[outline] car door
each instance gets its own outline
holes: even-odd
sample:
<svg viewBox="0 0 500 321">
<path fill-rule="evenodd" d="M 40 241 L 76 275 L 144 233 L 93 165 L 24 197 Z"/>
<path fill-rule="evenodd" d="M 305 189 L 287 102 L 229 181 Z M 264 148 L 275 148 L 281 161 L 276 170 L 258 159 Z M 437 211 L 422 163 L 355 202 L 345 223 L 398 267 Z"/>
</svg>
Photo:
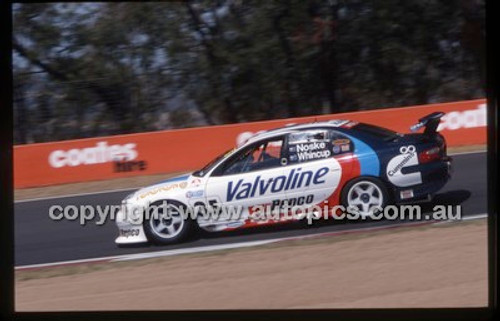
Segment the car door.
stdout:
<svg viewBox="0 0 500 321">
<path fill-rule="evenodd" d="M 305 206 L 320 205 L 330 196 L 335 192 L 339 185 L 342 172 L 340 164 L 334 157 L 334 149 L 330 138 L 329 129 L 311 129 L 299 131 L 288 134 L 286 141 L 286 146 L 288 166 L 286 168 L 286 172 L 293 172 L 293 176 L 296 176 L 296 184 L 292 184 L 286 191 L 286 195 L 289 205 L 298 207 Z"/>
<path fill-rule="evenodd" d="M 283 170 L 282 166 L 284 158 L 282 154 L 284 143 L 284 137 L 278 137 L 257 142 L 248 146 L 235 154 L 219 165 L 212 173 L 208 179 L 206 187 L 206 202 L 211 205 L 214 204 L 219 204 L 229 210 L 234 209 L 240 210 L 242 217 L 247 218 L 255 209 L 256 205 L 266 205 L 281 202 L 285 197 L 284 191 L 286 178 L 283 174 Z"/>
</svg>

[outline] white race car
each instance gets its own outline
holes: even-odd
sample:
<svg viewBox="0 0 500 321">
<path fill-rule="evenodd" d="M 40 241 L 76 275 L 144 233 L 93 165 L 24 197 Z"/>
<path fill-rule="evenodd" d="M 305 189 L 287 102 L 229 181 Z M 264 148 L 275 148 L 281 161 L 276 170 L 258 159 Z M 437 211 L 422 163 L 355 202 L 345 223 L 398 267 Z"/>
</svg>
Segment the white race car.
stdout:
<svg viewBox="0 0 500 321">
<path fill-rule="evenodd" d="M 339 120 L 290 126 L 261 133 L 252 137 L 241 146 L 223 154 L 198 171 L 170 179 L 134 192 L 122 200 L 123 210 L 118 213 L 116 222 L 119 230 L 119 235 L 115 242 L 120 245 L 145 242 L 168 244 L 183 241 L 199 228 L 209 231 L 220 231 L 283 222 L 283 217 L 294 208 L 311 208 L 318 205 L 328 209 L 340 204 L 357 208 L 361 216 L 368 217 L 373 214 L 373 207 L 383 207 L 389 202 L 397 203 L 428 199 L 449 180 L 452 160 L 446 155 L 446 144 L 442 135 L 435 131 L 442 113 L 433 113 L 421 119 L 415 128 L 425 127 L 424 133 L 402 134 L 371 125 L 345 120 Z M 255 215 L 261 208 L 279 214 L 271 218 L 261 215 L 257 220 Z M 221 215 L 221 209 L 231 209 L 235 211 Z"/>
</svg>

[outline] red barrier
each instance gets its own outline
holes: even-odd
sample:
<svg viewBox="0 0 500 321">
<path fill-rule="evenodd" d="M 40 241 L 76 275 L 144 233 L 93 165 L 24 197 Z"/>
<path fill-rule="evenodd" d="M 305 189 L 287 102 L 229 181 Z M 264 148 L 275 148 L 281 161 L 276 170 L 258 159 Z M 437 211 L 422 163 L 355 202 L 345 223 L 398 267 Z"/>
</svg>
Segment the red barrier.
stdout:
<svg viewBox="0 0 500 321">
<path fill-rule="evenodd" d="M 241 142 L 257 131 L 280 127 L 287 124 L 336 119 L 348 119 L 373 124 L 392 129 L 399 132 L 408 132 L 410 127 L 421 117 L 433 111 L 442 111 L 446 113 L 438 129 L 446 138 L 449 146 L 456 146 L 486 143 L 486 101 L 482 99 L 469 101 L 399 108 L 284 119 L 268 121 L 163 131 L 46 143 L 14 146 L 14 187 L 19 188 L 116 178 L 140 175 L 175 172 L 199 168 L 219 154 Z"/>
</svg>

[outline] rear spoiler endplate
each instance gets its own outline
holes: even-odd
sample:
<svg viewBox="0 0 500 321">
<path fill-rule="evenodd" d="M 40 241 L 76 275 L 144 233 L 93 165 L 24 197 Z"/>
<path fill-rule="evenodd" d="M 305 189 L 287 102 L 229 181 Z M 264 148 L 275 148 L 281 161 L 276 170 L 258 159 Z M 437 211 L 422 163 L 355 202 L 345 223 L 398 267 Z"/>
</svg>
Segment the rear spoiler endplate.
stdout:
<svg viewBox="0 0 500 321">
<path fill-rule="evenodd" d="M 415 132 L 419 130 L 420 128 L 425 127 L 424 134 L 432 134 L 436 133 L 438 127 L 440 122 L 441 117 L 442 117 L 446 114 L 443 112 L 434 112 L 432 113 L 427 115 L 419 119 L 418 121 L 419 122 L 409 128 L 411 132 Z"/>
</svg>

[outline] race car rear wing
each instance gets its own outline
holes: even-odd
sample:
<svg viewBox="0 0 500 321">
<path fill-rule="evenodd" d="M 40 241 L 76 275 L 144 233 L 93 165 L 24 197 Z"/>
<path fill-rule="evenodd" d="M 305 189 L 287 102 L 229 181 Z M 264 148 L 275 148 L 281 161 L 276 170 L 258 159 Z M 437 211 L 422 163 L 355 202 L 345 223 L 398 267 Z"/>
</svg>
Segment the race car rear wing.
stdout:
<svg viewBox="0 0 500 321">
<path fill-rule="evenodd" d="M 432 134 L 436 133 L 440 120 L 445 114 L 446 113 L 440 112 L 434 112 L 432 113 L 427 115 L 419 119 L 417 124 L 414 125 L 410 127 L 410 132 L 415 132 L 419 130 L 420 128 L 425 127 L 424 134 Z"/>
</svg>

